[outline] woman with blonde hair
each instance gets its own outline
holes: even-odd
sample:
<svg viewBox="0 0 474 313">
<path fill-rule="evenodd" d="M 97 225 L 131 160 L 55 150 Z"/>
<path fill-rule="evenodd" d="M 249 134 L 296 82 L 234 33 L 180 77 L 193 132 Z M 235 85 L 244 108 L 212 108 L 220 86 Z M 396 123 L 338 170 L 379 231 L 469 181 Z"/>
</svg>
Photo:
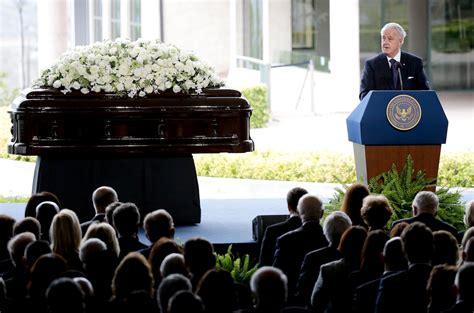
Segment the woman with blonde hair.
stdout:
<svg viewBox="0 0 474 313">
<path fill-rule="evenodd" d="M 74 211 L 67 209 L 62 209 L 53 219 L 50 230 L 51 246 L 52 252 L 59 255 L 65 259 L 70 269 L 82 271 L 82 264 L 79 258 L 79 248 L 81 241 L 82 235 L 79 220 Z"/>
<path fill-rule="evenodd" d="M 88 228 L 82 240 L 84 243 L 87 239 L 94 238 L 99 239 L 105 243 L 107 247 L 107 250 L 117 257 L 119 256 L 120 252 L 120 248 L 115 229 L 111 225 L 107 223 L 92 223 Z"/>
</svg>

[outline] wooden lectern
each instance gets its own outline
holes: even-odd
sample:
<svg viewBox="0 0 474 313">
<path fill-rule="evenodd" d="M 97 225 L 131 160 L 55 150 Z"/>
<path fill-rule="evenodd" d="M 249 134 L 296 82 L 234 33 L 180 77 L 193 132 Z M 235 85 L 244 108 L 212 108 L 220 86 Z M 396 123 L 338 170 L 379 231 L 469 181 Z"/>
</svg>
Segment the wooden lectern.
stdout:
<svg viewBox="0 0 474 313">
<path fill-rule="evenodd" d="M 424 170 L 428 178 L 437 178 L 441 148 L 441 144 L 446 143 L 448 121 L 435 91 L 406 91 L 372 91 L 366 96 L 349 116 L 346 121 L 349 141 L 353 142 L 357 178 L 362 179 L 365 184 L 372 178 L 391 169 L 392 164 L 396 164 L 397 168 L 401 170 L 406 160 L 408 154 L 410 154 L 414 162 L 415 171 Z"/>
</svg>

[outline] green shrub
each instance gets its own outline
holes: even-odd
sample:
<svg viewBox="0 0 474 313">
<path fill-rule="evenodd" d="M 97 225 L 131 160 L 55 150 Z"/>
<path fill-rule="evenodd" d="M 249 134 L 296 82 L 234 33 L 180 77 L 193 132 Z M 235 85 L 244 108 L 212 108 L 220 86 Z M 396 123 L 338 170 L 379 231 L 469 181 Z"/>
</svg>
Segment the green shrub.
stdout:
<svg viewBox="0 0 474 313">
<path fill-rule="evenodd" d="M 227 252 L 223 255 L 216 254 L 216 268 L 225 270 L 229 272 L 234 280 L 235 281 L 244 284 L 249 284 L 251 277 L 258 267 L 258 263 L 252 266 L 250 263 L 250 258 L 247 253 L 243 258 L 237 257 L 236 259 L 232 253 L 232 245 L 229 245 Z"/>
<path fill-rule="evenodd" d="M 253 110 L 252 115 L 250 120 L 251 128 L 261 128 L 266 126 L 268 122 L 269 118 L 269 113 L 267 101 L 267 89 L 265 85 L 258 85 L 253 87 L 243 88 L 241 91 L 242 95 L 248 100 Z"/>
</svg>

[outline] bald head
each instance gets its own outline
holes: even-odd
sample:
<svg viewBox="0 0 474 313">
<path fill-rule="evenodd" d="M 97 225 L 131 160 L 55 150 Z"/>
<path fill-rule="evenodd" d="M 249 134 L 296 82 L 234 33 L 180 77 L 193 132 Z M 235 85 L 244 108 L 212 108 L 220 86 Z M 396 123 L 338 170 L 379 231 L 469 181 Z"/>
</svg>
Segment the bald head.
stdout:
<svg viewBox="0 0 474 313">
<path fill-rule="evenodd" d="M 322 216 L 323 212 L 323 205 L 321 200 L 317 196 L 306 194 L 299 200 L 297 209 L 303 223 L 309 221 L 319 221 Z"/>
<path fill-rule="evenodd" d="M 92 197 L 93 204 L 95 209 L 97 213 L 105 213 L 105 210 L 108 205 L 119 200 L 116 192 L 113 188 L 106 186 L 101 186 L 94 191 Z"/>
</svg>

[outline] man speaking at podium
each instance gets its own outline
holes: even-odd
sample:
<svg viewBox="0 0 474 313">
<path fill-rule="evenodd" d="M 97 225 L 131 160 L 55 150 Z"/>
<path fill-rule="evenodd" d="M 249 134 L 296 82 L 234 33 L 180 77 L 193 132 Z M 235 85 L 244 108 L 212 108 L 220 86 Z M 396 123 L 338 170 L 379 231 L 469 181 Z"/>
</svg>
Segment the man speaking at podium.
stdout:
<svg viewBox="0 0 474 313">
<path fill-rule="evenodd" d="M 402 26 L 396 23 L 387 23 L 381 30 L 381 45 L 382 53 L 376 56 L 366 60 L 361 80 L 359 97 L 361 101 L 370 90 L 428 90 L 429 88 L 425 73 L 423 67 L 423 61 L 417 56 L 401 51 L 406 33 Z"/>
</svg>

